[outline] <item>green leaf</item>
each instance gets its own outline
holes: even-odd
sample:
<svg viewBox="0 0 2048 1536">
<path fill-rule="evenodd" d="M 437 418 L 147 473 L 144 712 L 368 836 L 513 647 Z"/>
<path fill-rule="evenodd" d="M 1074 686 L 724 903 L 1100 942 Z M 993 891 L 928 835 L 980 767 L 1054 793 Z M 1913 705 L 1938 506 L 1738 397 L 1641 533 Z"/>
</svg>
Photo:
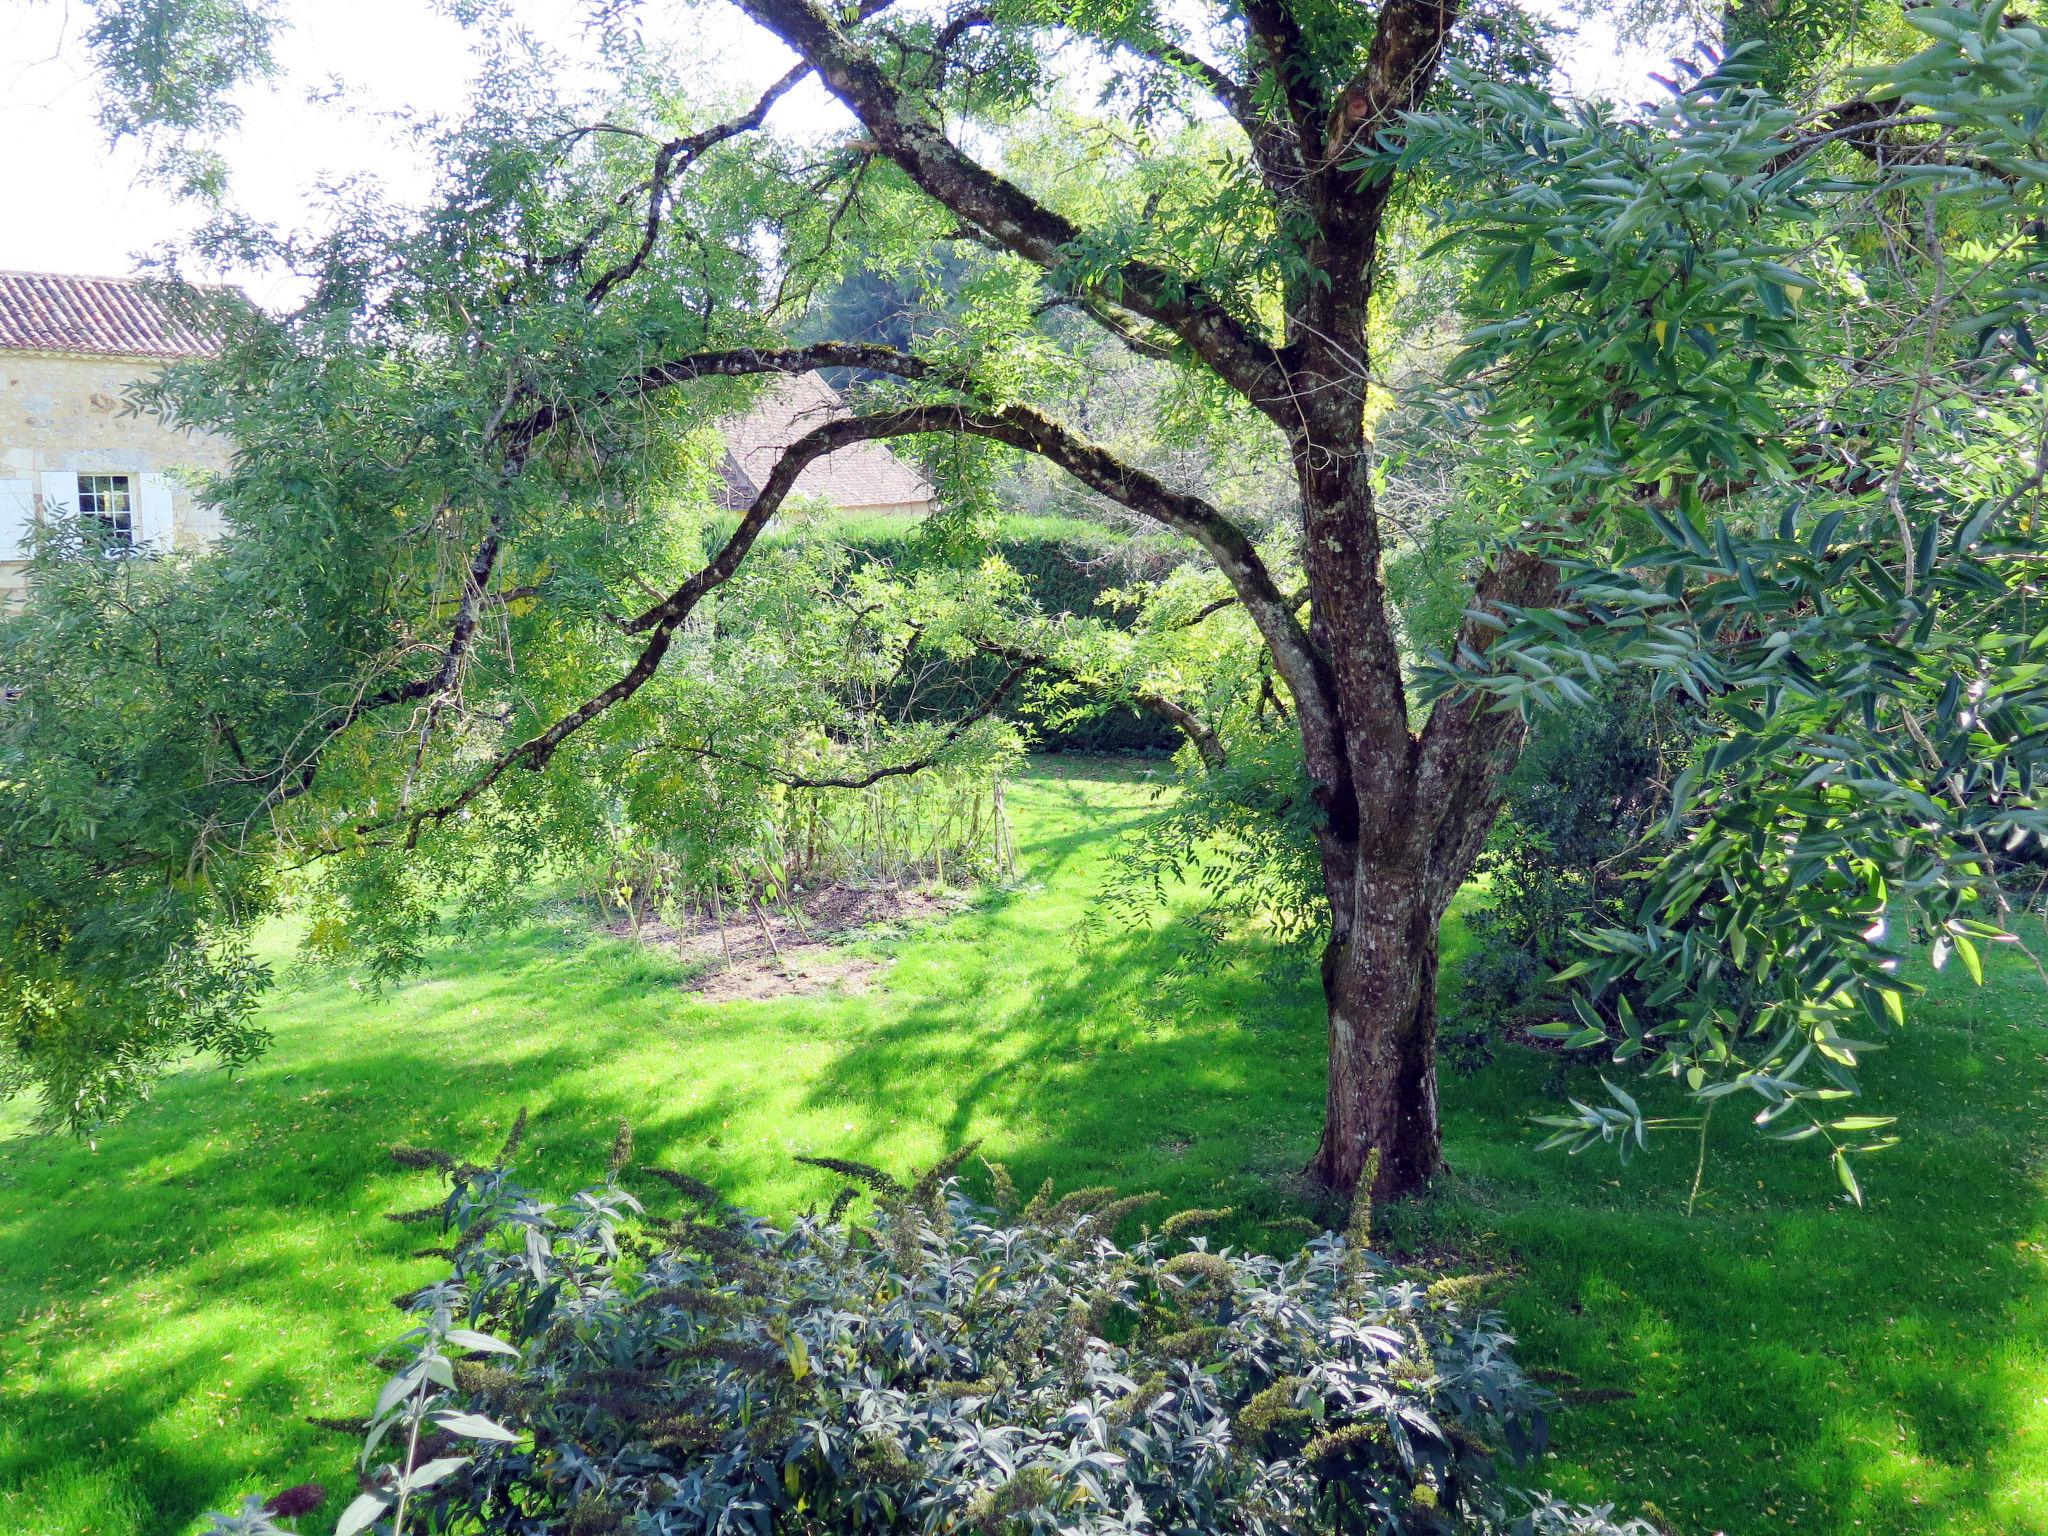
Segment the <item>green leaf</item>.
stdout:
<svg viewBox="0 0 2048 1536">
<path fill-rule="evenodd" d="M 462 1437 L 508 1443 L 516 1442 L 519 1436 L 484 1416 L 471 1412 L 451 1410 L 439 1410 L 432 1415 L 434 1422 L 445 1431 Z"/>
<path fill-rule="evenodd" d="M 1956 933 L 1953 937 L 1953 943 L 1957 954 L 1961 959 L 1973 982 L 1980 986 L 1984 984 L 1984 973 L 1980 954 L 1975 944 L 1968 938 Z"/>
<path fill-rule="evenodd" d="M 1836 1150 L 1832 1159 L 1836 1173 L 1844 1189 L 1855 1203 L 1860 1207 L 1863 1203 L 1860 1187 L 1844 1151 Z"/>
<path fill-rule="evenodd" d="M 807 1346 L 801 1335 L 792 1332 L 788 1338 L 786 1352 L 792 1379 L 800 1382 L 810 1373 L 810 1366 Z"/>
<path fill-rule="evenodd" d="M 447 1342 L 462 1348 L 517 1357 L 519 1352 L 515 1347 L 488 1334 L 468 1329 L 450 1329 L 446 1335 Z"/>
<path fill-rule="evenodd" d="M 355 1536 L 366 1529 L 385 1512 L 393 1500 L 381 1493 L 366 1492 L 361 1494 L 345 1508 L 335 1528 L 334 1536 Z"/>
<path fill-rule="evenodd" d="M 469 1463 L 469 1456 L 435 1458 L 420 1465 L 404 1476 L 402 1485 L 406 1491 L 413 1492 L 440 1481 Z"/>
</svg>

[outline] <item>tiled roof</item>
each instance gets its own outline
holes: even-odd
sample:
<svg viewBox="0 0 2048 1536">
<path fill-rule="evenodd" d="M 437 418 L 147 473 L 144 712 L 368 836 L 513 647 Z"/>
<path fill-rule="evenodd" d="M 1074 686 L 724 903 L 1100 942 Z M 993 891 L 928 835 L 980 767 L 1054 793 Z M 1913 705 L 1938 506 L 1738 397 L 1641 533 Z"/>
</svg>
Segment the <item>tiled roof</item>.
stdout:
<svg viewBox="0 0 2048 1536">
<path fill-rule="evenodd" d="M 204 314 L 207 307 L 234 292 L 228 289 L 177 288 L 139 280 L 0 270 L 0 350 L 45 351 L 165 358 L 205 356 L 217 350 Z"/>
<path fill-rule="evenodd" d="M 817 425 L 848 413 L 845 401 L 820 374 L 813 372 L 781 378 L 770 385 L 746 415 L 721 424 L 727 451 L 721 472 L 724 483 L 723 505 L 734 509 L 747 507 L 771 473 L 782 451 Z M 937 493 L 924 476 L 877 441 L 853 443 L 809 464 L 795 481 L 793 496 L 818 498 L 844 511 L 935 502 Z"/>
</svg>

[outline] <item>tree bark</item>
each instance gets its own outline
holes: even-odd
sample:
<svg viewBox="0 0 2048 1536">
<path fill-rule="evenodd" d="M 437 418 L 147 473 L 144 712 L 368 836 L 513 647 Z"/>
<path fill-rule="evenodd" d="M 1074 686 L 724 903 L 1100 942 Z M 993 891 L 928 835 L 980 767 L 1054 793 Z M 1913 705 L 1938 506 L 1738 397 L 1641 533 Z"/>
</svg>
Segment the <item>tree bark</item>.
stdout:
<svg viewBox="0 0 2048 1536">
<path fill-rule="evenodd" d="M 1323 952 L 1322 977 L 1327 1007 L 1329 1059 L 1324 1130 L 1307 1173 L 1335 1193 L 1356 1189 L 1373 1152 L 1380 1158 L 1373 1194 L 1380 1199 L 1412 1193 L 1440 1169 L 1442 1160 L 1435 1063 L 1439 909 L 1416 872 L 1384 869 L 1365 872 L 1359 880 L 1352 921 L 1334 934 Z"/>
<path fill-rule="evenodd" d="M 798 53 L 861 122 L 879 153 L 981 238 L 1043 268 L 1055 282 L 1159 326 L 1285 433 L 1301 493 L 1310 621 L 1306 634 L 1247 537 L 1216 510 L 1153 482 L 1023 406 L 960 413 L 950 430 L 982 432 L 1050 459 L 1101 493 L 1196 539 L 1224 571 L 1266 642 L 1293 699 L 1307 772 L 1325 821 L 1320 845 L 1333 922 L 1324 975 L 1330 1003 L 1329 1128 L 1312 1170 L 1347 1195 L 1376 1147 L 1380 1193 L 1406 1193 L 1428 1177 L 1440 1161 L 1433 1066 L 1436 923 L 1491 818 L 1505 741 L 1494 725 L 1467 719 L 1418 734 L 1411 724 L 1397 633 L 1381 570 L 1382 542 L 1371 483 L 1373 452 L 1366 424 L 1375 257 L 1393 176 L 1359 164 L 1427 93 L 1458 10 L 1457 0 L 1381 0 L 1361 70 L 1331 94 L 1288 0 L 1246 0 L 1242 14 L 1255 47 L 1254 81 L 1238 81 L 1159 40 L 1149 54 L 1208 83 L 1250 135 L 1256 161 L 1284 221 L 1306 228 L 1303 272 L 1287 281 L 1280 343 L 1191 275 L 1128 259 L 1109 279 L 1075 266 L 1081 231 L 1066 215 L 967 155 L 902 87 L 872 48 L 818 0 L 738 0 L 743 8 Z M 1221 744 L 1195 738 L 1207 762 L 1216 763 Z M 1256 85 L 1261 78 L 1277 87 L 1271 110 Z"/>
</svg>

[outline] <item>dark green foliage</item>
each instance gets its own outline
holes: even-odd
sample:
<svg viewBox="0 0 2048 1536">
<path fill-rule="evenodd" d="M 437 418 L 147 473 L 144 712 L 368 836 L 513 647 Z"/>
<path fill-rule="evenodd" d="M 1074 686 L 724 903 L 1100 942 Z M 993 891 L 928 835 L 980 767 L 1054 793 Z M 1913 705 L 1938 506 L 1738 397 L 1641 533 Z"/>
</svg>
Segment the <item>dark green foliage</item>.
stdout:
<svg viewBox="0 0 2048 1536">
<path fill-rule="evenodd" d="M 2048 631 L 2041 628 L 2040 406 L 2034 326 L 2048 297 L 2040 173 L 2048 34 L 1999 10 L 1920 6 L 1903 19 L 1928 47 L 1857 76 L 1860 91 L 1925 123 L 1966 125 L 1968 150 L 1920 145 L 1874 157 L 1890 179 L 1873 185 L 1842 174 L 1863 162 L 1829 133 L 1787 149 L 1804 120 L 1758 84 L 1764 62 L 1747 50 L 1707 65 L 1641 122 L 1480 85 L 1491 128 L 1447 120 L 1418 130 L 1404 152 L 1467 167 L 1479 192 L 1446 216 L 1452 243 L 1475 262 L 1470 329 L 1446 376 L 1467 383 L 1477 429 L 1515 474 L 1537 465 L 1544 508 L 1515 535 L 1559 574 L 1557 593 L 1488 619 L 1489 642 L 1424 664 L 1422 693 L 1434 699 L 1473 688 L 1525 718 L 1594 701 L 1592 689 L 1626 672 L 1650 678 L 1651 697 L 1688 699 L 1708 740 L 1669 785 L 1671 842 L 1657 850 L 1619 920 L 1590 922 L 1571 966 L 1573 1019 L 1539 1028 L 1687 1085 L 1702 1113 L 1723 1095 L 1754 1095 L 1766 1134 L 1827 1149 L 1844 1192 L 1861 1198 L 1849 1154 L 1890 1146 L 1889 1118 L 1840 1113 L 1866 1055 L 1907 1021 L 1906 941 L 1925 935 L 1936 968 L 1952 956 L 1981 979 L 1983 945 L 2009 941 L 1993 851 L 2048 838 Z M 1697 1129 L 1699 1118 L 1651 1115 L 1611 1084 L 1602 1103 L 1550 1118 L 1552 1146 L 1644 1145 L 1652 1127 Z M 1856 361 L 1882 352 L 1921 359 L 1913 371 L 1870 371 Z M 1976 254 L 1968 279 L 1947 287 L 1946 250 Z"/>
<path fill-rule="evenodd" d="M 1185 880 L 1203 893 L 1201 902 L 1176 929 L 1189 940 L 1181 953 L 1186 964 L 1205 964 L 1226 938 L 1256 929 L 1281 941 L 1280 964 L 1299 959 L 1326 937 L 1328 920 L 1314 841 L 1320 814 L 1312 799 L 1297 737 L 1287 729 L 1247 730 L 1233 742 L 1228 761 L 1212 769 L 1193 765 L 1162 793 L 1162 815 L 1122 846 L 1120 866 L 1104 892 L 1104 907 L 1126 925 L 1145 925 L 1170 904 L 1170 893 Z"/>
<path fill-rule="evenodd" d="M 966 1196 L 948 1170 L 956 1155 L 914 1182 L 933 1202 L 905 1199 L 902 1183 L 865 1165 L 817 1158 L 881 1194 L 866 1219 L 804 1217 L 780 1229 L 728 1206 L 715 1221 L 651 1222 L 634 1196 L 610 1182 L 556 1205 L 517 1185 L 505 1168 L 461 1170 L 446 1204 L 451 1228 L 490 1234 L 460 1247 L 452 1275 L 417 1294 L 407 1360 L 383 1391 L 364 1466 L 430 1443 L 434 1475 L 373 1469 L 355 1508 L 365 1525 L 402 1512 L 407 1532 L 756 1532 L 1197 1533 L 1267 1536 L 1305 1532 L 1651 1536 L 1647 1525 L 1507 1493 L 1500 1478 L 1542 1450 L 1545 1396 L 1514 1365 L 1498 1321 L 1392 1272 L 1352 1240 L 1326 1233 L 1283 1261 L 1151 1237 L 1125 1248 L 1113 1242 L 1114 1191 L 1080 1191 L 1007 1225 Z"/>
<path fill-rule="evenodd" d="M 0 1093 L 37 1086 L 46 1122 L 90 1125 L 120 1111 L 142 1094 L 162 1058 L 200 1050 L 237 1065 L 257 1055 L 266 1040 L 250 1013 L 269 971 L 249 953 L 233 915 L 264 910 L 274 898 L 274 872 L 255 863 L 208 860 L 209 850 L 236 840 L 250 801 L 236 757 L 263 754 L 303 722 L 296 696 L 318 685 L 336 640 L 314 623 L 267 628 L 240 650 L 249 665 L 204 706 L 195 706 L 196 679 L 218 679 L 232 615 L 266 600 L 249 570 L 179 562 L 94 559 L 75 525 L 46 528 L 38 546 L 45 563 L 33 613 L 0 614 L 0 837 L 8 847 L 0 893 Z M 187 843 L 165 825 L 171 820 L 202 831 Z"/>
<path fill-rule="evenodd" d="M 1466 921 L 1476 945 L 1459 966 L 1458 1006 L 1443 1032 L 1447 1057 L 1462 1070 L 1484 1065 L 1501 1030 L 1552 1020 L 1568 1010 L 1564 990 L 1550 980 L 1575 959 L 1581 932 L 1625 920 L 1644 874 L 1662 845 L 1657 826 L 1669 813 L 1669 786 L 1687 764 L 1700 719 L 1680 695 L 1653 699 L 1647 681 L 1623 678 L 1599 688 L 1593 702 L 1540 717 L 1509 785 L 1501 813 L 1478 865 L 1486 893 Z"/>
<path fill-rule="evenodd" d="M 1102 603 L 1106 594 L 1129 588 L 1137 577 L 1157 577 L 1189 558 L 1185 547 L 1164 537 L 1128 538 L 1108 528 L 1070 519 L 1000 519 L 986 547 L 1022 576 L 1030 599 L 1044 614 L 1093 618 L 1125 627 L 1132 619 L 1128 610 Z M 1076 708 L 1084 702 L 1053 683 L 1024 694 L 1010 714 L 1029 728 L 1036 748 L 1052 752 L 1172 752 L 1183 740 L 1172 724 L 1127 705 Z M 956 552 L 938 549 L 932 536 L 918 524 L 907 521 L 895 527 L 867 523 L 849 531 L 827 529 L 822 535 L 850 548 L 856 560 L 909 569 Z M 1000 657 L 982 656 L 961 661 L 939 675 L 902 686 L 920 691 L 919 708 L 939 717 L 985 695 L 1006 669 Z"/>
</svg>

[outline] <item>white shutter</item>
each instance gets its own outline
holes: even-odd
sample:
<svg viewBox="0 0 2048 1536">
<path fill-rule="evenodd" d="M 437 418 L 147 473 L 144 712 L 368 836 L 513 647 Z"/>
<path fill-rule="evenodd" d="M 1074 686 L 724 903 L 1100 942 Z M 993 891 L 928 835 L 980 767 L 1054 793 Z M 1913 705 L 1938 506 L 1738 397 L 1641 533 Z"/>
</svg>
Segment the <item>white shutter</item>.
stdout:
<svg viewBox="0 0 2048 1536">
<path fill-rule="evenodd" d="M 77 474 L 67 471 L 47 471 L 41 475 L 41 493 L 45 521 L 54 515 L 68 515 L 77 512 L 79 496 Z"/>
<path fill-rule="evenodd" d="M 0 560 L 22 560 L 29 557 L 30 532 L 35 523 L 34 482 L 26 478 L 0 479 Z"/>
<path fill-rule="evenodd" d="M 134 527 L 136 543 L 161 553 L 171 549 L 174 541 L 172 484 L 166 475 L 144 473 L 139 478 L 139 490 L 136 503 Z"/>
</svg>

